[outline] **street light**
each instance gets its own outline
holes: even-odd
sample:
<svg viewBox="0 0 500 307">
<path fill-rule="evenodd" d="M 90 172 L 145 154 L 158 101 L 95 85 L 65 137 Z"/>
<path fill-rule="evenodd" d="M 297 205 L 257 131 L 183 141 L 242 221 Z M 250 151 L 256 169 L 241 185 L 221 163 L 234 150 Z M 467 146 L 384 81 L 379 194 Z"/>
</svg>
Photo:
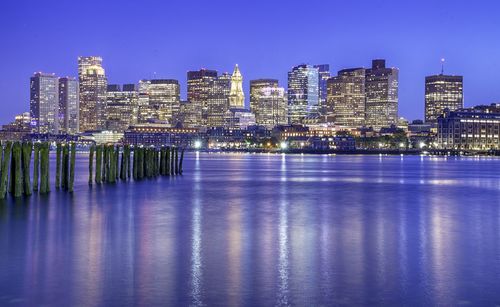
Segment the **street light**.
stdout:
<svg viewBox="0 0 500 307">
<path fill-rule="evenodd" d="M 194 143 L 194 148 L 196 149 L 200 149 L 202 145 L 202 142 L 200 140 L 196 140 Z"/>
<path fill-rule="evenodd" d="M 286 150 L 288 146 L 288 144 L 287 143 L 283 141 L 282 143 L 281 141 L 280 147 L 282 150 Z"/>
</svg>

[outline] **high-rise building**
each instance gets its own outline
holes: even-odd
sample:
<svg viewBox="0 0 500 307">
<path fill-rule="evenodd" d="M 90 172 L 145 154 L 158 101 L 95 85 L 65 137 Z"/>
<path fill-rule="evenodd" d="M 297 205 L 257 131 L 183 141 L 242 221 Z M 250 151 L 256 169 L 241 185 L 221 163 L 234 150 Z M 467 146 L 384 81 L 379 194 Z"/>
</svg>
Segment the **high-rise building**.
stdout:
<svg viewBox="0 0 500 307">
<path fill-rule="evenodd" d="M 388 127 L 392 125 L 397 125 L 398 121 L 398 78 L 399 70 L 396 68 L 386 68 L 385 64 L 385 60 L 379 59 L 372 61 L 372 68 L 366 70 L 366 79 L 365 83 L 366 99 L 366 125 L 375 129 L 378 130 L 383 127 Z"/>
<path fill-rule="evenodd" d="M 244 101 L 245 103 L 245 98 L 242 85 L 242 76 L 238 66 L 238 64 L 236 64 L 234 70 L 234 71 L 231 77 L 230 93 L 229 100 L 229 107 L 232 108 L 244 108 L 245 106 Z"/>
<path fill-rule="evenodd" d="M 355 128 L 362 127 L 365 123 L 365 69 L 361 68 L 354 68 L 352 69 L 346 69 L 339 71 L 337 76 L 330 78 L 328 82 L 328 105 L 333 112 L 333 120 L 336 125 L 344 126 L 350 128 Z"/>
<path fill-rule="evenodd" d="M 208 106 L 208 98 L 210 94 L 215 79 L 217 79 L 217 71 L 213 70 L 202 69 L 198 71 L 189 71 L 187 74 L 187 95 L 188 103 L 192 104 L 192 108 L 197 108 L 201 110 L 201 115 L 200 122 L 198 126 L 206 126 L 207 122 Z"/>
<path fill-rule="evenodd" d="M 166 122 L 174 126 L 174 119 L 179 111 L 180 105 L 180 86 L 178 80 L 170 79 L 155 79 L 151 80 L 140 80 L 140 100 L 141 98 L 140 106 L 141 122 L 154 121 L 159 121 Z"/>
<path fill-rule="evenodd" d="M 67 134 L 75 134 L 79 133 L 79 92 L 78 81 L 74 78 L 69 77 L 59 78 L 59 116 L 60 130 Z"/>
<path fill-rule="evenodd" d="M 202 115 L 202 110 L 197 105 L 192 103 L 188 101 L 181 101 L 180 106 L 180 111 L 177 117 L 177 123 L 181 123 L 182 127 L 189 128 L 200 128 Z"/>
<path fill-rule="evenodd" d="M 89 57 L 79 57 L 78 60 L 79 82 L 80 92 L 80 131 L 102 130 L 106 128 L 106 119 L 107 117 L 105 113 L 106 109 L 107 89 L 107 80 L 104 69 L 102 66 L 102 57 L 91 56 Z"/>
<path fill-rule="evenodd" d="M 318 112 L 322 118 L 323 121 L 325 121 L 326 112 L 327 98 L 327 80 L 331 77 L 330 72 L 330 68 L 329 64 L 318 64 L 313 66 L 318 69 L 318 94 L 319 98 L 318 103 Z"/>
<path fill-rule="evenodd" d="M 53 74 L 35 73 L 30 80 L 30 106 L 31 128 L 32 132 L 44 134 L 59 134 L 59 82 L 58 77 Z"/>
<path fill-rule="evenodd" d="M 303 64 L 292 68 L 292 69 L 288 74 L 288 109 L 290 121 L 291 124 L 296 124 L 301 123 L 304 118 L 309 115 L 317 112 L 317 109 L 319 101 L 319 95 L 318 68 L 308 65 Z"/>
<path fill-rule="evenodd" d="M 444 113 L 445 109 L 452 111 L 463 108 L 463 76 L 455 76 L 440 74 L 439 75 L 429 76 L 425 78 L 425 121 L 428 123 L 437 123 L 437 118 Z"/>
<path fill-rule="evenodd" d="M 207 127 L 223 127 L 225 123 L 225 117 L 226 113 L 229 109 L 229 98 L 231 87 L 231 75 L 227 73 L 223 73 L 222 75 L 213 80 L 210 89 L 207 102 Z"/>
<path fill-rule="evenodd" d="M 271 129 L 278 125 L 284 125 L 288 123 L 287 113 L 287 103 L 284 88 L 278 86 L 278 80 L 272 79 L 259 79 L 250 81 L 250 102 L 251 112 L 255 114 L 255 120 L 257 125 L 262 125 L 269 129 Z"/>
<path fill-rule="evenodd" d="M 107 85 L 107 91 L 106 114 L 107 114 L 106 129 L 110 131 L 119 132 L 125 131 L 128 127 L 137 123 L 138 113 L 138 92 L 135 84 L 125 84 L 122 89 L 119 85 Z"/>
</svg>

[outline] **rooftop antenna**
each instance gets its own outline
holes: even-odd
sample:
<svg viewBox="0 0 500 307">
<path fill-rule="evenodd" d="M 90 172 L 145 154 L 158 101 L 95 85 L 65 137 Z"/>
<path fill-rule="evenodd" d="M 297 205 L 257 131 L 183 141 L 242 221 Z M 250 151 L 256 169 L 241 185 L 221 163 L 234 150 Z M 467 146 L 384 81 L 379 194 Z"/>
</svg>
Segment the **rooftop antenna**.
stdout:
<svg viewBox="0 0 500 307">
<path fill-rule="evenodd" d="M 441 75 L 445 74 L 444 73 L 444 66 L 445 60 L 443 57 L 441 60 Z"/>
</svg>

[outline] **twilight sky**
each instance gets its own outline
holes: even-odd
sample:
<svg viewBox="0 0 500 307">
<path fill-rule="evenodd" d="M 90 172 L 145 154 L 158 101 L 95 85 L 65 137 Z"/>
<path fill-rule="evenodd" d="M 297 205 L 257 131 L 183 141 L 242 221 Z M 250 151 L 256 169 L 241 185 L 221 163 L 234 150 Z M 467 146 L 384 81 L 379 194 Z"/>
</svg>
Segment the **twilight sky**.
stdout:
<svg viewBox="0 0 500 307">
<path fill-rule="evenodd" d="M 186 92 L 186 72 L 204 67 L 224 71 L 232 71 L 234 64 L 239 63 L 243 75 L 247 105 L 249 80 L 257 78 L 279 78 L 281 86 L 286 87 L 286 73 L 292 66 L 303 63 L 317 64 L 329 63 L 333 74 L 342 68 L 369 66 L 372 58 L 386 58 L 388 66 L 400 68 L 399 115 L 412 119 L 423 117 L 424 76 L 440 72 L 440 58 L 446 58 L 445 73 L 464 75 L 465 106 L 488 103 L 500 102 L 500 1 L 456 1 L 346 0 L 230 1 L 222 0 L 206 1 L 150 0 L 132 1 L 90 0 L 74 1 L 52 0 L 1 0 L 0 5 L 0 56 L 2 60 L 0 79 L 0 123 L 7 123 L 16 114 L 29 110 L 29 78 L 34 71 L 52 72 L 61 75 L 77 76 L 77 56 L 82 55 L 101 55 L 110 83 L 133 83 L 143 78 L 174 78 L 180 80 L 183 100 Z"/>
</svg>

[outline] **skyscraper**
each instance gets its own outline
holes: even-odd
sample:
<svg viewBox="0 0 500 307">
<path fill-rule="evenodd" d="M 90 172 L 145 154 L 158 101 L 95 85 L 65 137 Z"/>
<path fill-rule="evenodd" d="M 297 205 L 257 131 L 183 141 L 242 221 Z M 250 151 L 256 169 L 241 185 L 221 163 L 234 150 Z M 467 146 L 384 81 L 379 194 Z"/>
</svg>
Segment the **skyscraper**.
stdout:
<svg viewBox="0 0 500 307">
<path fill-rule="evenodd" d="M 295 124 L 301 123 L 304 118 L 309 114 L 317 112 L 317 109 L 319 101 L 319 95 L 318 69 L 310 65 L 303 64 L 292 68 L 292 69 L 288 74 L 288 108 L 290 123 Z"/>
<path fill-rule="evenodd" d="M 392 125 L 396 125 L 398 121 L 398 76 L 399 70 L 396 68 L 386 68 L 385 64 L 385 60 L 380 59 L 372 60 L 372 68 L 366 70 L 366 80 L 365 84 L 366 98 L 366 125 L 372 127 L 376 130 L 380 130 L 380 128 Z"/>
<path fill-rule="evenodd" d="M 444 113 L 445 109 L 449 109 L 449 111 L 454 111 L 463 108 L 463 76 L 457 76 L 445 75 L 441 73 L 440 75 L 427 76 L 425 79 L 425 121 L 429 123 L 437 123 L 437 118 Z"/>
<path fill-rule="evenodd" d="M 91 56 L 89 57 L 79 57 L 78 60 L 79 82 L 80 92 L 80 131 L 99 130 L 105 129 L 106 123 L 106 112 L 107 79 L 102 64 L 102 57 Z"/>
<path fill-rule="evenodd" d="M 207 101 L 207 127 L 223 127 L 225 123 L 225 117 L 226 113 L 229 109 L 229 98 L 231 87 L 231 75 L 227 73 L 223 73 L 223 74 L 213 80 L 212 80 Z"/>
<path fill-rule="evenodd" d="M 59 83 L 58 78 L 53 74 L 47 74 L 38 72 L 33 75 L 30 80 L 30 106 L 31 126 L 32 132 L 44 134 L 59 134 Z"/>
<path fill-rule="evenodd" d="M 137 123 L 138 113 L 138 92 L 135 84 L 125 84 L 122 89 L 119 85 L 107 85 L 107 92 L 106 115 L 107 113 L 106 129 L 111 131 L 122 132 L 127 129 L 129 126 Z"/>
<path fill-rule="evenodd" d="M 318 64 L 313 66 L 318 69 L 318 94 L 319 98 L 318 103 L 318 112 L 322 118 L 322 120 L 325 120 L 326 113 L 327 95 L 327 80 L 331 77 L 329 64 Z"/>
<path fill-rule="evenodd" d="M 170 124 L 174 125 L 174 119 L 179 111 L 180 107 L 180 86 L 178 80 L 170 79 L 155 79 L 151 80 L 140 80 L 141 106 L 141 113 L 142 121 L 152 120 L 168 122 Z"/>
<path fill-rule="evenodd" d="M 68 77 L 64 77 L 59 79 L 59 113 L 60 131 L 69 134 L 75 134 L 79 133 L 79 92 L 78 83 L 75 78 Z"/>
<path fill-rule="evenodd" d="M 269 129 L 271 129 L 278 125 L 284 125 L 288 123 L 287 113 L 287 103 L 284 88 L 278 86 L 278 80 L 272 79 L 259 79 L 250 81 L 250 104 L 251 110 L 255 115 L 256 124 L 264 126 Z"/>
<path fill-rule="evenodd" d="M 231 77 L 230 93 L 229 100 L 229 107 L 232 108 L 244 108 L 245 106 L 244 101 L 245 103 L 245 98 L 242 86 L 242 76 L 238 66 L 238 64 L 236 64 L 234 70 L 234 71 Z"/>
<path fill-rule="evenodd" d="M 202 69 L 198 71 L 189 71 L 187 74 L 187 93 L 188 103 L 192 104 L 192 108 L 196 108 L 201 110 L 201 116 L 199 126 L 206 126 L 207 122 L 208 100 L 211 90 L 213 86 L 213 82 L 217 77 L 217 71 L 213 70 Z"/>
<path fill-rule="evenodd" d="M 334 121 L 336 125 L 344 126 L 350 128 L 355 128 L 362 127 L 365 122 L 365 69 L 361 68 L 354 68 L 339 71 L 337 76 L 333 77 L 328 80 L 328 104 L 333 111 Z"/>
</svg>

